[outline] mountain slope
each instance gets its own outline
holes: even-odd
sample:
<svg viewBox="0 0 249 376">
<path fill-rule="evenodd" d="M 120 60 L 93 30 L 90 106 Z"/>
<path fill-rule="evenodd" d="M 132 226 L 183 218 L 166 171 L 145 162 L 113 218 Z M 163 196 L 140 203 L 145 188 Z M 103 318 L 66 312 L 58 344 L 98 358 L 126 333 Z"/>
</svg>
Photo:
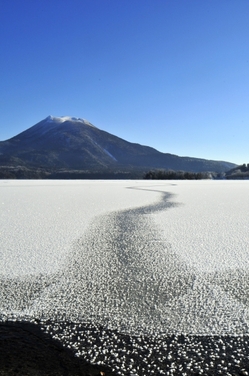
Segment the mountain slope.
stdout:
<svg viewBox="0 0 249 376">
<path fill-rule="evenodd" d="M 190 171 L 196 172 L 203 171 L 209 171 L 222 172 L 233 168 L 235 164 L 219 161 L 211 161 L 202 159 L 186 157 L 181 157 L 166 153 L 162 153 L 150 147 L 128 142 L 118 137 L 97 128 L 84 119 L 67 117 L 55 117 L 49 116 L 29 129 L 6 141 L 0 142 L 0 166 L 16 167 L 19 166 L 30 169 L 60 170 L 63 169 L 68 171 L 75 170 L 81 170 L 93 172 L 110 171 L 124 171 L 137 170 L 144 171 L 157 168 Z"/>
</svg>

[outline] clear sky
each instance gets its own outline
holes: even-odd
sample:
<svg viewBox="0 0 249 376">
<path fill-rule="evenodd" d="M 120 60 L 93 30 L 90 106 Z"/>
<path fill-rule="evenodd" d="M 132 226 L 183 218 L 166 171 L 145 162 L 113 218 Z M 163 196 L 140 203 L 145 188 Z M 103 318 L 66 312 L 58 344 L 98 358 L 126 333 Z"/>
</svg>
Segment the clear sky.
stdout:
<svg viewBox="0 0 249 376">
<path fill-rule="evenodd" d="M 179 155 L 234 162 L 240 164 L 249 161 L 249 0 L 0 0 L 0 109 L 1 113 L 0 140 L 8 139 L 49 116 L 69 116 L 85 118 L 99 128 L 132 142 L 148 145 L 161 151 Z"/>
</svg>

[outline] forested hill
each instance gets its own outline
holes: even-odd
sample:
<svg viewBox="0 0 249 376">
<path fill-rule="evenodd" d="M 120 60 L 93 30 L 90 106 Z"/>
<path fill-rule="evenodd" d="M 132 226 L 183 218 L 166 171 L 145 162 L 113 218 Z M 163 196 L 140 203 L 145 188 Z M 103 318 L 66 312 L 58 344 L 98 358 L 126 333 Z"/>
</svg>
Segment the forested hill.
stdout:
<svg viewBox="0 0 249 376">
<path fill-rule="evenodd" d="M 225 175 L 227 179 L 249 179 L 249 162 L 248 164 L 244 164 L 236 167 L 228 171 Z"/>
</svg>

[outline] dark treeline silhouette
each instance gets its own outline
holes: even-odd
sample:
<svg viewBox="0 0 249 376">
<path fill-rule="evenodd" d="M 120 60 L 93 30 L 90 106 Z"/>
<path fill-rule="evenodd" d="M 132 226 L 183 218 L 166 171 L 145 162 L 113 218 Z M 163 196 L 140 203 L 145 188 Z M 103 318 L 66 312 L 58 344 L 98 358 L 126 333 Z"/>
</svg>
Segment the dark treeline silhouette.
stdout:
<svg viewBox="0 0 249 376">
<path fill-rule="evenodd" d="M 249 163 L 245 164 L 241 165 L 243 166 L 239 166 L 240 170 L 243 172 L 249 172 Z"/>
<path fill-rule="evenodd" d="M 166 180 L 193 180 L 208 179 L 212 178 L 211 174 L 208 172 L 196 172 L 198 173 L 192 172 L 179 171 L 167 170 L 152 170 L 148 172 L 144 175 L 144 179 L 150 179 L 155 180 L 153 179 Z"/>
<path fill-rule="evenodd" d="M 232 169 L 227 172 L 226 173 L 226 179 L 249 179 L 249 163 L 247 164 L 244 163 L 243 165 L 240 165 L 235 168 Z"/>
<path fill-rule="evenodd" d="M 142 179 L 144 174 L 144 169 L 121 169 L 113 170 L 109 169 L 95 170 L 69 170 L 65 169 L 57 170 L 41 169 L 43 168 L 34 169 L 36 168 L 31 169 L 24 167 L 19 166 L 15 168 L 13 167 L 0 167 L 0 179 L 65 179 Z"/>
</svg>

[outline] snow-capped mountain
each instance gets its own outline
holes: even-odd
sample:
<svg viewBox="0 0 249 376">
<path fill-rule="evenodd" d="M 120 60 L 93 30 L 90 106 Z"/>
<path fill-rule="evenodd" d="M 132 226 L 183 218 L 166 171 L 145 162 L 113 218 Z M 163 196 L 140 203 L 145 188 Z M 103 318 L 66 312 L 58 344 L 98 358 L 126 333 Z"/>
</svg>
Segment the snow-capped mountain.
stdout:
<svg viewBox="0 0 249 376">
<path fill-rule="evenodd" d="M 186 157 L 182 157 L 166 153 L 162 153 L 153 148 L 134 143 L 128 142 L 116 136 L 97 128 L 88 121 L 84 119 L 66 116 L 60 117 L 48 116 L 47 118 L 9 140 L 0 142 L 0 166 L 16 168 L 18 167 L 29 169 L 41 169 L 49 171 L 54 171 L 63 170 L 70 171 L 74 170 L 94 173 L 95 172 L 114 172 L 121 171 L 125 172 L 134 171 L 146 171 L 157 168 L 199 172 L 200 171 L 211 171 L 222 172 L 230 169 L 236 165 L 228 162 L 212 161 L 201 159 Z"/>
</svg>

